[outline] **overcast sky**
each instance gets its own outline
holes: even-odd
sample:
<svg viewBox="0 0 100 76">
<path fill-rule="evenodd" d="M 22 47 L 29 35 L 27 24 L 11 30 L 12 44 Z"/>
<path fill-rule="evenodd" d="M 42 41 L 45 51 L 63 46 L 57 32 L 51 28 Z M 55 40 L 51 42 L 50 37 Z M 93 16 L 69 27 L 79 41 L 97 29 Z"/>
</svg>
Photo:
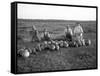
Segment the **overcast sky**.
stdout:
<svg viewBox="0 0 100 76">
<path fill-rule="evenodd" d="M 62 6 L 58 6 L 44 5 L 40 5 L 26 4 L 18 4 L 18 18 L 25 19 L 57 19 L 72 20 L 96 20 L 96 9 L 94 8 L 90 8 L 76 7 L 72 7 Z"/>
</svg>

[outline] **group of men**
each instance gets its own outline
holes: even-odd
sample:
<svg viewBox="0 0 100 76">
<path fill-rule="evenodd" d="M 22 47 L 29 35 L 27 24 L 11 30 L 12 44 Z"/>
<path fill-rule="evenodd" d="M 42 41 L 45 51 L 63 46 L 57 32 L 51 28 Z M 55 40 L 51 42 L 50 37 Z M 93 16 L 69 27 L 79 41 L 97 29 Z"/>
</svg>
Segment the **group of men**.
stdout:
<svg viewBox="0 0 100 76">
<path fill-rule="evenodd" d="M 81 25 L 82 24 L 76 23 L 76 25 L 74 29 L 72 31 L 72 28 L 68 25 L 64 31 L 65 37 L 68 41 L 77 40 L 83 40 L 83 29 Z"/>
<path fill-rule="evenodd" d="M 43 31 L 41 36 L 40 37 L 39 32 L 34 25 L 33 27 L 32 25 L 32 35 L 31 33 L 32 37 L 32 42 L 35 41 L 43 41 L 43 43 L 36 44 L 38 45 L 33 49 L 27 48 L 25 47 L 18 50 L 18 55 L 20 55 L 24 57 L 29 57 L 31 53 L 33 53 L 37 54 L 37 52 L 42 50 L 48 48 L 51 50 L 59 50 L 60 47 L 80 47 L 82 45 L 83 46 L 85 44 L 87 46 L 91 44 L 91 41 L 90 40 L 84 41 L 82 40 L 84 40 L 83 37 L 83 29 L 81 25 L 82 24 L 76 23 L 76 26 L 72 29 L 68 24 L 64 30 L 64 37 L 66 41 L 62 41 L 62 40 L 57 42 L 53 41 L 51 37 L 51 35 L 45 27 L 44 30 L 45 31 Z M 68 40 L 68 44 L 67 42 Z M 77 42 L 78 40 L 78 44 Z"/>
<path fill-rule="evenodd" d="M 75 40 L 82 40 L 83 38 L 83 29 L 80 23 L 76 23 L 76 25 L 74 29 L 72 31 L 72 29 L 68 24 L 66 27 L 64 31 L 64 35 L 66 40 L 71 41 L 74 39 Z M 48 41 L 51 40 L 51 36 L 49 32 L 48 32 L 46 28 L 44 28 L 44 30 L 42 34 L 41 38 L 37 35 L 39 35 L 38 32 L 38 31 L 35 26 L 32 26 L 33 35 L 32 33 L 33 37 L 32 35 L 32 41 L 38 40 L 42 40 L 40 39 Z M 73 37 L 74 37 L 74 38 L 73 39 Z"/>
</svg>

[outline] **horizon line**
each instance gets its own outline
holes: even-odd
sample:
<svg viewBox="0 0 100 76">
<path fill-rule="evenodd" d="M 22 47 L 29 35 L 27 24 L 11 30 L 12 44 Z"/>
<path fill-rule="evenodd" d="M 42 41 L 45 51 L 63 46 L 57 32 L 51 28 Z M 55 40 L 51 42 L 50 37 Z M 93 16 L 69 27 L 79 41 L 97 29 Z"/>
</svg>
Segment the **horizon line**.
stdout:
<svg viewBox="0 0 100 76">
<path fill-rule="evenodd" d="M 60 19 L 33 19 L 23 18 L 19 18 L 17 19 L 24 20 L 57 20 L 70 21 L 97 21 L 95 20 L 72 20 Z"/>
</svg>

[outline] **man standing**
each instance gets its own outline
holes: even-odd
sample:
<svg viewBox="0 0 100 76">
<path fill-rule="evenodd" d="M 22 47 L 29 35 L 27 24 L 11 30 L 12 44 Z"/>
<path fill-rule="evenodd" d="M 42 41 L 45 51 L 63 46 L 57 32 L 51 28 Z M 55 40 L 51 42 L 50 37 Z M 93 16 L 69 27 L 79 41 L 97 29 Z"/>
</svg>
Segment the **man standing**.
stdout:
<svg viewBox="0 0 100 76">
<path fill-rule="evenodd" d="M 72 41 L 72 38 L 73 34 L 72 29 L 68 26 L 70 25 L 66 26 L 66 29 L 64 31 L 66 40 L 71 41 Z"/>
<path fill-rule="evenodd" d="M 40 41 L 40 39 L 38 35 L 38 31 L 34 25 L 32 27 L 32 41 Z"/>
<path fill-rule="evenodd" d="M 77 26 L 74 28 L 74 35 L 76 40 L 81 44 L 82 44 L 83 38 L 83 29 L 81 25 L 82 24 L 76 23 Z"/>
</svg>

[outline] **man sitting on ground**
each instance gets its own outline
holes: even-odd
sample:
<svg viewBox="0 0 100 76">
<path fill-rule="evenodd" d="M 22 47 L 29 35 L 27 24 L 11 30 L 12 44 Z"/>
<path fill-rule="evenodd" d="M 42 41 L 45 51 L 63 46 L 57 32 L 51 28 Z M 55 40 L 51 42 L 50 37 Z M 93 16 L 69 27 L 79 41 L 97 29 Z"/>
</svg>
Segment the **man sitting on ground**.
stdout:
<svg viewBox="0 0 100 76">
<path fill-rule="evenodd" d="M 46 28 L 45 28 L 42 35 L 42 39 L 46 41 L 50 41 L 51 40 L 50 35 Z"/>
</svg>

